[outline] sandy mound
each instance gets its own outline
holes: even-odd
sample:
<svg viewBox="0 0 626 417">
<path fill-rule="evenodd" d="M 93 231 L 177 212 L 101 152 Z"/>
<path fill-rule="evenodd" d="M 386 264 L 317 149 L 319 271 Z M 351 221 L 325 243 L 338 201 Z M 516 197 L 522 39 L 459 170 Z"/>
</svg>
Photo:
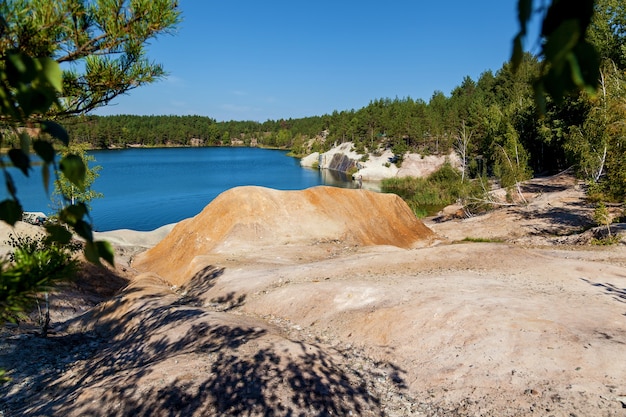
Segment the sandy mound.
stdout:
<svg viewBox="0 0 626 417">
<path fill-rule="evenodd" d="M 405 202 L 395 195 L 376 193 L 364 190 L 351 190 L 322 186 L 300 191 L 282 191 L 250 186 L 231 189 L 220 195 L 197 216 L 179 223 L 157 246 L 137 257 L 134 267 L 139 270 L 155 272 L 177 285 L 184 283 L 199 266 L 194 259 L 212 252 L 231 252 L 266 246 L 289 245 L 325 241 L 339 241 L 353 246 L 391 245 L 404 248 L 414 247 L 433 238 L 434 234 L 416 218 Z"/>
</svg>

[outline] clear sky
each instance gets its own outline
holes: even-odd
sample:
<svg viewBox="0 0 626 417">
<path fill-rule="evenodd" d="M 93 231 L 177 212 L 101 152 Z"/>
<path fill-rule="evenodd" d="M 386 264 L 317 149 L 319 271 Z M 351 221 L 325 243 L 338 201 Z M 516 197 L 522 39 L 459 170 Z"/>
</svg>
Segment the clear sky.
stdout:
<svg viewBox="0 0 626 417">
<path fill-rule="evenodd" d="M 323 0 L 309 1 L 287 0 L 179 0 L 183 20 L 174 35 L 164 35 L 150 42 L 147 53 L 150 60 L 162 63 L 169 76 L 157 83 L 131 90 L 94 114 L 181 115 L 193 114 L 211 117 L 219 121 L 234 120 L 262 121 L 321 115 L 337 111 L 363 108 L 373 99 L 410 97 L 427 101 L 437 89 L 448 95 L 467 75 L 475 80 L 486 70 L 496 71 L 510 58 L 513 37 L 518 31 L 516 0 L 396 0 L 378 1 L 356 0 Z"/>
</svg>

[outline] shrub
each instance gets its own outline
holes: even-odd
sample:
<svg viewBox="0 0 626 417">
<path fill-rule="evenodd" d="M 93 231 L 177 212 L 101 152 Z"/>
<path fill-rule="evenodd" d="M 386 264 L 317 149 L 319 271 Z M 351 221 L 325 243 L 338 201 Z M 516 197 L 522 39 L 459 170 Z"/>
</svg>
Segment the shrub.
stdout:
<svg viewBox="0 0 626 417">
<path fill-rule="evenodd" d="M 608 235 L 602 238 L 594 238 L 589 242 L 593 245 L 603 246 L 607 246 L 614 245 L 620 243 L 620 237 L 615 235 L 608 236 Z"/>
<path fill-rule="evenodd" d="M 11 234 L 7 242 L 13 249 L 6 259 L 0 261 L 0 320 L 15 321 L 18 314 L 32 307 L 37 301 L 37 296 L 47 291 L 56 283 L 72 279 L 77 271 L 78 262 L 73 255 L 82 248 L 81 244 L 73 242 L 66 244 L 51 243 L 43 236 L 34 237 Z M 44 334 L 47 329 L 49 317 L 46 312 L 46 319 L 42 324 Z"/>
<path fill-rule="evenodd" d="M 600 226 L 606 227 L 608 237 L 611 238 L 611 224 L 613 219 L 609 210 L 603 202 L 599 202 L 594 212 L 593 217 L 595 222 Z"/>
<path fill-rule="evenodd" d="M 461 174 L 449 164 L 444 164 L 441 168 L 426 178 L 407 177 L 401 178 L 391 178 L 383 180 L 381 187 L 382 191 L 399 195 L 412 209 L 418 216 L 425 211 L 435 212 L 444 207 L 460 200 L 468 200 L 475 199 L 478 203 L 473 203 L 470 208 L 475 211 L 484 209 L 478 201 L 483 200 L 484 190 L 479 180 L 461 182 Z"/>
</svg>

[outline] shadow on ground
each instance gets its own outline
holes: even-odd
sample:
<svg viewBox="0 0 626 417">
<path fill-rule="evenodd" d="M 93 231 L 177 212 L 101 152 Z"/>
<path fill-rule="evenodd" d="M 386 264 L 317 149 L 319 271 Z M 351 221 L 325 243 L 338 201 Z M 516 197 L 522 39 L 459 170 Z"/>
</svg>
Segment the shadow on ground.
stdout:
<svg viewBox="0 0 626 417">
<path fill-rule="evenodd" d="M 562 236 L 580 232 L 594 225 L 589 214 L 579 209 L 573 209 L 569 207 L 565 208 L 559 207 L 555 207 L 542 211 L 531 211 L 519 213 L 523 219 L 528 221 L 537 220 L 541 220 L 538 224 L 548 223 L 548 226 L 536 230 L 535 235 L 560 235 Z"/>
<path fill-rule="evenodd" d="M 89 331 L 55 336 L 45 339 L 29 336 L 6 340 L 0 355 L 2 362 L 10 356 L 22 355 L 22 361 L 12 373 L 14 381 L 0 389 L 0 406 L 5 416 L 78 415 L 103 416 L 181 416 L 206 415 L 281 416 L 384 415 L 380 400 L 371 390 L 373 376 L 350 365 L 351 350 L 342 351 L 290 339 L 262 321 L 242 320 L 225 311 L 199 305 L 198 296 L 212 286 L 224 269 L 211 267 L 198 272 L 184 296 L 174 293 L 142 293 L 141 287 L 129 288 L 98 312 L 97 324 Z M 406 389 L 401 370 L 391 364 L 376 364 L 392 370 L 391 382 L 399 390 Z M 244 296 L 226 296 L 229 308 L 246 300 Z M 32 350 L 30 355 L 20 354 Z"/>
<path fill-rule="evenodd" d="M 597 287 L 603 290 L 605 294 L 611 296 L 615 300 L 622 303 L 626 303 L 626 288 L 620 288 L 610 283 L 604 283 L 594 282 L 589 280 L 585 278 L 581 278 L 581 280 L 595 287 Z"/>
</svg>

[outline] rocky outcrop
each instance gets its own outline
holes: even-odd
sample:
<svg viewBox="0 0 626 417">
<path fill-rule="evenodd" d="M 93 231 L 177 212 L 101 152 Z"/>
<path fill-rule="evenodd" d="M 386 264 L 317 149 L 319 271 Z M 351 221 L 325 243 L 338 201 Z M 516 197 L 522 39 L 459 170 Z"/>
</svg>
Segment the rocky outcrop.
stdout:
<svg viewBox="0 0 626 417">
<path fill-rule="evenodd" d="M 354 151 L 352 142 L 346 142 L 324 153 L 320 154 L 319 159 L 319 168 L 332 170 L 346 173 L 355 166 L 357 168 L 358 160 L 362 157 Z"/>
<path fill-rule="evenodd" d="M 212 252 L 238 249 L 253 250 L 270 246 L 325 241 L 341 241 L 348 245 L 366 246 L 371 245 L 390 245 L 403 248 L 411 248 L 430 241 L 435 235 L 414 214 L 401 198 L 393 194 L 381 194 L 364 190 L 353 190 L 322 186 L 299 191 L 280 191 L 261 187 L 248 186 L 234 188 L 221 194 L 199 214 L 193 218 L 182 221 L 154 248 L 137 257 L 133 266 L 139 270 L 155 272 L 177 286 L 184 283 L 203 262 L 196 259 Z"/>
<path fill-rule="evenodd" d="M 346 142 L 322 154 L 315 153 L 301 159 L 301 165 L 307 167 L 316 167 L 347 173 L 352 173 L 355 179 L 360 177 L 364 181 L 380 181 L 387 178 L 400 177 L 425 177 L 434 172 L 448 161 L 454 166 L 461 166 L 458 156 L 453 152 L 447 155 L 423 155 L 411 153 L 405 155 L 400 168 L 394 162 L 394 153 L 389 149 L 373 154 L 368 154 L 366 158 L 362 155 L 355 152 L 352 142 Z"/>
</svg>

